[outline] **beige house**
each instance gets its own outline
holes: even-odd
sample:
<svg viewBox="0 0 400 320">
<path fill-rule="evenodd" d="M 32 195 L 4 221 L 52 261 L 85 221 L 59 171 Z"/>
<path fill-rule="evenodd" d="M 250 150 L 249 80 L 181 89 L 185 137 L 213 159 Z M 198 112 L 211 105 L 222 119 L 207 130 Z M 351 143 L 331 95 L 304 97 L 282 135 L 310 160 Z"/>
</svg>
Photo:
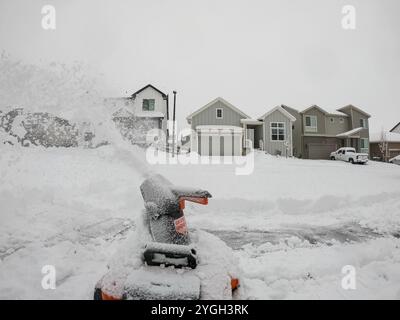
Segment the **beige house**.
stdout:
<svg viewBox="0 0 400 320">
<path fill-rule="evenodd" d="M 335 112 L 329 112 L 316 105 L 314 105 L 302 111 L 297 110 L 283 105 L 282 107 L 296 119 L 292 128 L 293 132 L 293 155 L 297 157 L 309 159 L 328 159 L 331 152 L 336 150 L 341 147 L 354 147 L 358 152 L 369 153 L 369 122 L 370 115 L 364 111 L 352 105 L 349 105 L 339 109 Z"/>
</svg>

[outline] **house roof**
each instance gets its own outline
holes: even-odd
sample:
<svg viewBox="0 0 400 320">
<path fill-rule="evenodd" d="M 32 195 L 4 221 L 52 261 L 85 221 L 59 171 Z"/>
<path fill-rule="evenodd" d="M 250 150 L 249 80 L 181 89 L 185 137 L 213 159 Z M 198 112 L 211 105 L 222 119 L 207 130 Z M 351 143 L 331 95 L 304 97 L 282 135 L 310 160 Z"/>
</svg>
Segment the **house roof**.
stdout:
<svg viewBox="0 0 400 320">
<path fill-rule="evenodd" d="M 393 132 L 396 128 L 400 126 L 400 121 L 398 124 L 393 127 L 390 131 L 391 132 Z"/>
<path fill-rule="evenodd" d="M 314 108 L 318 109 L 320 111 L 325 114 L 329 114 L 330 113 L 320 107 L 316 105 L 313 105 L 300 112 L 301 113 L 305 113 L 310 110 Z"/>
<path fill-rule="evenodd" d="M 148 84 L 131 95 L 131 99 L 135 99 L 137 94 L 138 94 L 146 89 L 150 87 L 151 88 L 158 92 L 165 98 L 167 95 L 160 90 L 153 86 L 154 85 Z"/>
<path fill-rule="evenodd" d="M 385 132 L 376 132 L 370 135 L 370 142 L 374 143 L 381 142 L 382 140 L 382 139 L 387 142 L 396 142 L 400 143 L 400 135 L 399 133 L 391 132 L 383 131 Z"/>
<path fill-rule="evenodd" d="M 358 133 L 364 129 L 363 127 L 358 127 L 360 128 L 356 128 L 346 132 L 338 134 L 338 135 L 335 136 L 339 137 L 350 137 Z"/>
<path fill-rule="evenodd" d="M 222 103 L 231 109 L 238 113 L 245 118 L 250 118 L 249 116 L 233 105 L 221 97 L 218 97 L 199 109 L 195 111 L 186 117 L 187 120 L 191 120 L 193 116 L 195 116 L 205 110 L 210 107 L 217 102 L 221 102 Z"/>
<path fill-rule="evenodd" d="M 351 105 L 348 105 L 344 107 L 337 109 L 337 111 L 346 113 L 345 112 L 350 110 L 353 109 L 367 116 L 367 117 L 371 117 L 372 116 L 359 108 L 355 106 L 350 104 Z"/>
<path fill-rule="evenodd" d="M 296 118 L 283 108 L 281 107 L 283 106 L 277 106 L 266 113 L 257 119 L 264 119 L 271 114 L 276 111 L 278 111 L 280 112 L 289 119 L 294 122 L 295 120 L 296 122 Z"/>
</svg>

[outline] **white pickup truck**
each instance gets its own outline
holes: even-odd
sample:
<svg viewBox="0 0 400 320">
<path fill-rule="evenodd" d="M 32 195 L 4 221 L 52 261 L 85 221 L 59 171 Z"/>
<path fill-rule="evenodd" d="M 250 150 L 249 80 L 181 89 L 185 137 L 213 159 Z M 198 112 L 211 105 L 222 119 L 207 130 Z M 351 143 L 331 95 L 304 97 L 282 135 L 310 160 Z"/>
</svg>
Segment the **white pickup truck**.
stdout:
<svg viewBox="0 0 400 320">
<path fill-rule="evenodd" d="M 357 153 L 355 149 L 356 148 L 347 147 L 343 147 L 334 152 L 331 153 L 330 158 L 332 160 L 340 160 L 352 163 L 353 164 L 359 163 L 360 164 L 366 164 L 368 161 L 368 154 L 362 153 Z"/>
</svg>

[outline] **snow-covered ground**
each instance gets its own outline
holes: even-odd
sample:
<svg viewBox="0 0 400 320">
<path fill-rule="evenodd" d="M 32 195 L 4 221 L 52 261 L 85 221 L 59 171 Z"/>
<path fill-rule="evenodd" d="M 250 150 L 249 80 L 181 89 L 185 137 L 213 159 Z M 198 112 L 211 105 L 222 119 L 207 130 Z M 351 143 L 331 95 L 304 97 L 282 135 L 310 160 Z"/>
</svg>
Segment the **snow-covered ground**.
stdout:
<svg viewBox="0 0 400 320">
<path fill-rule="evenodd" d="M 400 166 L 371 162 L 366 167 L 334 161 L 319 161 L 279 158 L 257 153 L 255 157 L 255 169 L 251 175 L 237 176 L 233 165 L 159 165 L 151 167 L 176 184 L 207 189 L 213 196 L 207 207 L 188 203 L 185 213 L 190 227 L 205 229 L 219 236 L 234 249 L 243 273 L 240 297 L 260 299 L 355 298 L 365 299 L 400 298 Z M 0 298 L 11 299 L 46 298 L 65 299 L 92 299 L 94 284 L 103 274 L 110 259 L 136 231 L 135 221 L 143 209 L 139 186 L 143 179 L 139 168 L 111 146 L 94 149 L 52 149 L 0 146 Z M 57 272 L 57 290 L 43 290 L 41 284 L 43 275 L 41 271 L 44 265 L 55 265 Z M 345 290 L 341 288 L 342 268 L 345 264 L 356 267 L 356 290 Z M 135 156 L 144 159 L 144 153 L 139 149 L 132 149 Z"/>
</svg>

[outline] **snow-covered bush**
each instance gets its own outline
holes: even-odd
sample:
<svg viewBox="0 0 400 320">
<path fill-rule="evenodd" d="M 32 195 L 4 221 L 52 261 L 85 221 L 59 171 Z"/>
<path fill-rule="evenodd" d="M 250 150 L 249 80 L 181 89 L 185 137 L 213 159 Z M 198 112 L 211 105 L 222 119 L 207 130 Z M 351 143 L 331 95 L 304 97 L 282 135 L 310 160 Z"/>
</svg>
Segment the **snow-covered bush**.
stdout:
<svg viewBox="0 0 400 320">
<path fill-rule="evenodd" d="M 79 133 L 75 125 L 69 123 L 69 121 L 45 112 L 34 112 L 36 113 L 25 112 L 21 107 L 8 112 L 1 117 L 0 126 L 6 132 L 24 146 L 29 146 L 31 145 L 49 147 L 74 147 L 78 145 L 77 138 Z"/>
</svg>

